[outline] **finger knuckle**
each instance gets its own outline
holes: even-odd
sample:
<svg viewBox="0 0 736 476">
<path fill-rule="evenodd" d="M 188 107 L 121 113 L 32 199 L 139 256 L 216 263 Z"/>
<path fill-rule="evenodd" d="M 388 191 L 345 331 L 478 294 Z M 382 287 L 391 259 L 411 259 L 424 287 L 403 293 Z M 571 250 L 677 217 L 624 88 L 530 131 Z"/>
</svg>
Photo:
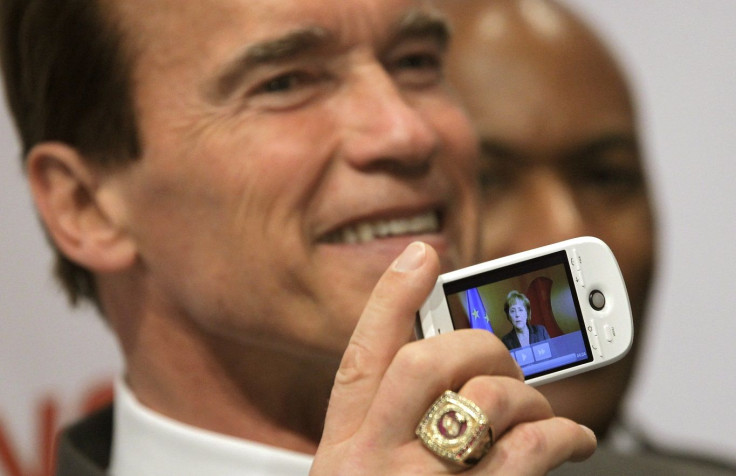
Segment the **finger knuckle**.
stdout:
<svg viewBox="0 0 736 476">
<path fill-rule="evenodd" d="M 523 423 L 518 425 L 514 428 L 515 438 L 518 443 L 519 447 L 524 449 L 529 454 L 544 454 L 547 450 L 549 445 L 545 434 L 539 426 L 532 423 Z"/>
<path fill-rule="evenodd" d="M 414 375 L 419 375 L 426 373 L 427 369 L 437 368 L 438 363 L 432 354 L 426 351 L 417 345 L 408 344 L 399 349 L 394 359 L 394 365 L 401 369 L 403 374 Z"/>
<path fill-rule="evenodd" d="M 342 385 L 349 385 L 362 380 L 367 377 L 367 366 L 363 363 L 370 362 L 372 355 L 370 350 L 356 341 L 349 343 L 343 355 L 342 360 L 335 377 L 335 384 Z"/>
<path fill-rule="evenodd" d="M 512 405 L 512 397 L 506 386 L 510 383 L 510 379 L 499 377 L 480 376 L 470 379 L 463 388 L 463 392 L 469 398 L 483 408 L 493 408 L 496 414 L 504 414 L 509 411 Z"/>
</svg>

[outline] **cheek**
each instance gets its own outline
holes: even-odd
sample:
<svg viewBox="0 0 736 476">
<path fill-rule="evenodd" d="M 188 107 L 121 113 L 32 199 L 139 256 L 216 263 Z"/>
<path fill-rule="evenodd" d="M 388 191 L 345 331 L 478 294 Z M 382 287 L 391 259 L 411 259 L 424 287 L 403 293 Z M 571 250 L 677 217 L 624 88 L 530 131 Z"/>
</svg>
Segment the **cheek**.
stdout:
<svg viewBox="0 0 736 476">
<path fill-rule="evenodd" d="M 444 148 L 441 152 L 442 162 L 439 167 L 442 173 L 451 180 L 456 192 L 456 199 L 451 208 L 447 223 L 451 227 L 455 227 L 454 234 L 458 239 L 459 256 L 452 258 L 452 263 L 447 270 L 476 263 L 479 256 L 478 248 L 480 236 L 479 198 L 478 181 L 479 161 L 478 138 L 467 117 L 459 108 L 453 105 L 437 111 L 433 116 L 435 128 L 440 136 Z"/>
<path fill-rule="evenodd" d="M 479 166 L 479 158 L 478 137 L 469 120 L 459 107 L 449 107 L 435 112 L 435 127 L 439 132 L 450 154 L 454 159 L 454 168 L 467 176 L 477 177 Z"/>
<path fill-rule="evenodd" d="M 641 315 L 647 296 L 655 262 L 655 230 L 654 221 L 646 201 L 642 200 L 622 209 L 617 213 L 608 213 L 608 220 L 600 220 L 595 228 L 591 232 L 596 234 L 610 246 L 618 262 L 625 280 L 635 318 Z"/>
<path fill-rule="evenodd" d="M 608 212 L 608 220 L 601 220 L 597 230 L 603 239 L 607 241 L 617 258 L 621 267 L 629 270 L 633 270 L 652 266 L 654 247 L 654 231 L 653 220 L 648 208 L 645 203 L 631 205 L 622 209 L 617 213 Z"/>
<path fill-rule="evenodd" d="M 166 155 L 146 156 L 142 158 L 143 168 L 137 175 L 129 194 L 131 215 L 129 221 L 134 230 L 142 264 L 153 273 L 157 283 L 172 292 L 206 294 L 201 291 L 213 288 L 227 289 L 222 283 L 238 283 L 237 269 L 246 263 L 260 264 L 264 256 L 283 256 L 283 248 L 294 248 L 293 243 L 285 246 L 286 236 L 296 240 L 294 231 L 285 228 L 299 226 L 287 220 L 295 215 L 280 211 L 291 198 L 288 181 L 278 175 L 279 162 L 272 160 L 273 168 L 259 167 L 255 160 L 250 160 L 247 149 L 238 154 L 213 142 L 211 147 L 185 153 L 170 152 Z M 283 238 L 274 239 L 274 234 Z"/>
<path fill-rule="evenodd" d="M 210 286 L 227 279 L 227 256 L 234 254 L 232 236 L 235 232 L 232 219 L 234 204 L 221 179 L 217 187 L 209 175 L 198 173 L 195 178 L 174 174 L 159 180 L 151 180 L 144 186 L 138 189 L 136 205 L 130 222 L 136 225 L 135 231 L 141 264 L 149 271 L 157 284 L 170 292 L 189 293 L 188 287 Z M 213 193 L 218 188 L 222 194 Z"/>
<path fill-rule="evenodd" d="M 528 241 L 528 237 L 533 229 L 523 223 L 520 217 L 526 216 L 517 209 L 518 203 L 508 197 L 501 197 L 497 200 L 482 200 L 481 219 L 481 233 L 482 259 L 487 260 L 496 258 L 522 250 L 529 247 L 519 246 Z"/>
</svg>

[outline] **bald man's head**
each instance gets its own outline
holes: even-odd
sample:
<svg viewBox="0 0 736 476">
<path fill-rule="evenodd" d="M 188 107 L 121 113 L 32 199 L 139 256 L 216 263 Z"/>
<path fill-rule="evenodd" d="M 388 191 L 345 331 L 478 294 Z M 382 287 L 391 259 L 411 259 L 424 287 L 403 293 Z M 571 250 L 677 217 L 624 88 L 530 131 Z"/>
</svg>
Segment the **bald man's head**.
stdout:
<svg viewBox="0 0 736 476">
<path fill-rule="evenodd" d="M 567 9 L 548 0 L 446 0 L 441 3 L 454 24 L 455 33 L 447 67 L 449 78 L 463 99 L 479 133 L 482 147 L 483 237 L 483 260 L 582 235 L 594 235 L 607 242 L 618 258 L 631 299 L 637 331 L 641 328 L 654 260 L 654 222 L 641 158 L 633 104 L 624 75 L 613 57 L 593 31 Z M 620 363 L 541 388 L 558 413 L 590 426 L 602 437 L 617 412 L 632 371 L 635 349 Z"/>
<path fill-rule="evenodd" d="M 556 3 L 538 0 L 451 0 L 445 2 L 453 18 L 456 32 L 448 72 L 454 85 L 460 90 L 470 111 L 481 127 L 498 136 L 508 134 L 526 141 L 530 134 L 561 135 L 557 128 L 567 130 L 593 115 L 621 115 L 620 121 L 630 123 L 630 133 L 634 133 L 634 112 L 625 78 L 608 50 L 584 23 Z"/>
</svg>

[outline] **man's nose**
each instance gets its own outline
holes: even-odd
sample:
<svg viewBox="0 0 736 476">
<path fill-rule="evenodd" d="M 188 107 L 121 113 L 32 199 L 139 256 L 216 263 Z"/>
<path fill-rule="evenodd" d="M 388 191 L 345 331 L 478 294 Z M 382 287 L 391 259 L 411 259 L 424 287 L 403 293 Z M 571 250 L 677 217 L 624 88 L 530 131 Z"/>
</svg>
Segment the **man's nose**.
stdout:
<svg viewBox="0 0 736 476">
<path fill-rule="evenodd" d="M 375 67 L 352 81 L 350 91 L 345 93 L 345 98 L 340 107 L 345 107 L 341 148 L 342 155 L 353 167 L 361 169 L 385 169 L 394 173 L 413 174 L 426 172 L 431 161 L 439 146 L 439 137 L 419 99 L 412 101 L 412 93 L 403 92 L 387 72 L 379 67 Z"/>
<path fill-rule="evenodd" d="M 584 222 L 575 195 L 575 190 L 562 178 L 552 170 L 541 169 L 530 173 L 524 181 L 525 191 L 522 196 L 522 202 L 526 215 L 530 217 L 530 227 L 529 232 L 524 234 L 526 238 L 528 248 L 539 246 L 575 237 L 584 232 Z"/>
</svg>

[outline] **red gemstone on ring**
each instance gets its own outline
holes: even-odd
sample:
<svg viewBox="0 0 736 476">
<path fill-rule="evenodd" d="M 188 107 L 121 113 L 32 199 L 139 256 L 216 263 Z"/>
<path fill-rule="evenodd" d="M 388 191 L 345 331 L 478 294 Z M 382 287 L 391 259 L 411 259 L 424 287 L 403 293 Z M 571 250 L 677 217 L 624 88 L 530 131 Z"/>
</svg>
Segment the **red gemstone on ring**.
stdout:
<svg viewBox="0 0 736 476">
<path fill-rule="evenodd" d="M 467 423 L 464 418 L 457 414 L 457 412 L 451 410 L 445 413 L 438 419 L 437 423 L 440 434 L 446 438 L 454 439 L 463 435 L 467 429 Z"/>
</svg>

